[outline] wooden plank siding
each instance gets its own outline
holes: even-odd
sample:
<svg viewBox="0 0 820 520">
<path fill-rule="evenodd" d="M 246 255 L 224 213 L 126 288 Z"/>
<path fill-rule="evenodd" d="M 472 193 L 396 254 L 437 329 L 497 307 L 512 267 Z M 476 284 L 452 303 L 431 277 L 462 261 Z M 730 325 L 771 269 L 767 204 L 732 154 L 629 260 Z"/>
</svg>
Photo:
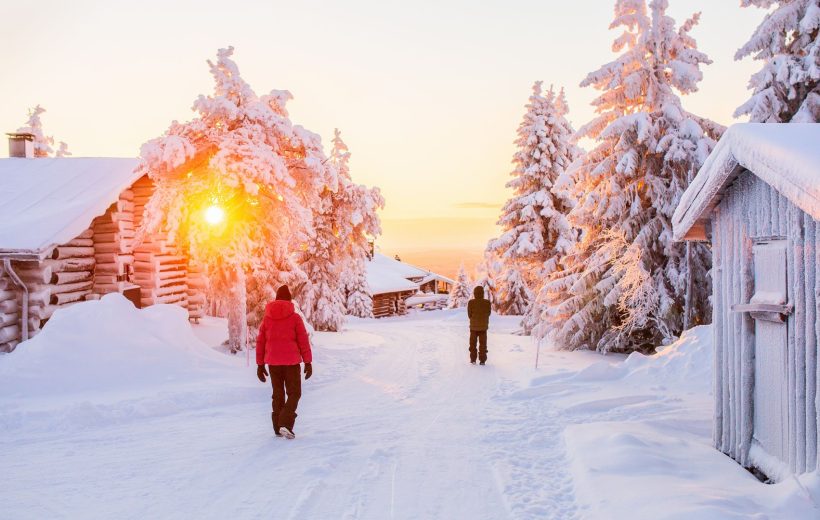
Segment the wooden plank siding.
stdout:
<svg viewBox="0 0 820 520">
<path fill-rule="evenodd" d="M 787 319 L 786 365 L 783 370 L 786 392 L 785 460 L 781 461 L 794 474 L 819 470 L 820 435 L 820 410 L 818 350 L 820 343 L 820 236 L 818 222 L 791 203 L 770 186 L 749 172 L 744 172 L 728 187 L 712 215 L 714 334 L 715 349 L 713 386 L 715 399 L 713 438 L 715 447 L 746 466 L 761 464 L 755 458 L 753 444 L 755 333 L 755 323 L 748 313 L 732 312 L 731 305 L 749 302 L 754 291 L 753 246 L 756 241 L 778 237 L 788 240 L 786 260 L 788 301 L 794 305 L 794 310 Z"/>
</svg>

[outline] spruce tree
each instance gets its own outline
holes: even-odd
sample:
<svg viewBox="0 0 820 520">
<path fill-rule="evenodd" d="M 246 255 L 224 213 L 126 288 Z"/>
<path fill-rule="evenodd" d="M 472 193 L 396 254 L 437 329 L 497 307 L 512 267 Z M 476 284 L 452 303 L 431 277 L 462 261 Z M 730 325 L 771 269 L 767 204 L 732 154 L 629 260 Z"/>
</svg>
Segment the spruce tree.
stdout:
<svg viewBox="0 0 820 520">
<path fill-rule="evenodd" d="M 65 142 L 59 142 L 59 148 L 56 152 L 52 147 L 55 142 L 54 137 L 45 135 L 42 121 L 40 116 L 47 111 L 42 106 L 37 105 L 28 111 L 28 118 L 24 126 L 17 129 L 18 133 L 29 133 L 34 135 L 33 142 L 33 153 L 35 158 L 53 157 L 63 157 L 71 155 Z"/>
<path fill-rule="evenodd" d="M 379 189 L 356 184 L 352 180 L 349 166 L 350 152 L 342 138 L 340 130 L 336 129 L 334 133 L 333 146 L 329 160 L 336 170 L 338 177 L 338 188 L 333 197 L 333 202 L 336 209 L 335 230 L 340 248 L 337 254 L 337 262 L 340 266 L 339 282 L 345 297 L 345 308 L 347 313 L 359 317 L 372 317 L 372 301 L 366 275 L 366 266 L 369 259 L 372 240 L 382 232 L 378 211 L 384 207 L 384 200 Z"/>
<path fill-rule="evenodd" d="M 543 96 L 540 82 L 536 82 L 522 122 L 519 126 L 515 143 L 518 148 L 513 158 L 514 168 L 507 186 L 513 189 L 513 197 L 504 205 L 499 223 L 504 231 L 501 236 L 488 244 L 487 251 L 499 255 L 504 265 L 502 270 L 507 276 L 514 272 L 522 276 L 525 286 L 538 287 L 559 267 L 560 260 L 571 248 L 575 240 L 575 231 L 565 218 L 573 206 L 572 183 L 566 174 L 567 167 L 579 156 L 579 151 L 572 141 L 574 131 L 565 117 L 569 109 L 562 89 L 557 96 L 552 88 Z M 524 307 L 529 310 L 522 323 L 526 332 L 530 332 L 540 318 L 542 306 L 530 301 Z M 519 309 L 523 303 L 504 300 L 518 293 L 499 289 L 495 304 L 497 309 Z M 521 292 L 529 295 L 532 301 L 532 292 Z"/>
<path fill-rule="evenodd" d="M 497 312 L 498 308 L 498 288 L 499 280 L 503 271 L 503 264 L 498 255 L 490 251 L 485 251 L 483 260 L 477 267 L 478 279 L 475 284 L 482 286 L 485 292 L 485 296 L 490 302 L 492 309 Z"/>
<path fill-rule="evenodd" d="M 708 251 L 702 246 L 687 255 L 685 245 L 673 242 L 670 219 L 682 193 L 709 154 L 723 128 L 712 122 L 684 111 L 677 93 L 694 93 L 702 76 L 699 66 L 710 63 L 689 33 L 699 19 L 696 14 L 676 30 L 674 20 L 666 14 L 667 0 L 652 0 L 647 11 L 645 0 L 617 0 L 612 26 L 625 29 L 613 47 L 621 56 L 588 75 L 580 86 L 592 86 L 602 92 L 593 102 L 599 115 L 579 130 L 578 136 L 594 139 L 598 145 L 575 163 L 570 173 L 576 184 L 577 203 L 570 214 L 570 222 L 581 230 L 579 240 L 565 258 L 564 269 L 556 272 L 542 290 L 547 304 L 543 317 L 548 321 L 537 329 L 540 337 L 554 331 L 557 343 L 564 348 L 584 348 L 611 351 L 648 350 L 682 332 L 687 295 L 693 307 L 692 316 L 709 316 L 709 287 L 707 274 L 710 264 Z M 704 281 L 693 287 L 688 280 Z"/>
<path fill-rule="evenodd" d="M 526 314 L 533 302 L 533 294 L 527 285 L 519 270 L 514 265 L 508 267 L 503 274 L 499 282 L 498 292 L 499 296 L 498 300 L 497 309 L 498 313 L 504 315 L 522 316 Z"/>
<path fill-rule="evenodd" d="M 820 0 L 740 0 L 743 7 L 753 6 L 766 9 L 776 6 L 764 19 L 747 43 L 736 52 L 735 59 L 740 60 L 749 56 L 764 63 L 762 68 L 750 78 L 749 87 L 753 92 L 752 97 L 737 109 L 735 117 L 749 115 L 752 122 L 778 123 L 798 122 L 807 123 L 820 122 L 820 6 Z"/>
<path fill-rule="evenodd" d="M 458 308 L 465 307 L 472 296 L 471 282 L 466 272 L 463 263 L 460 267 L 457 278 L 456 283 L 451 290 L 448 305 L 449 308 Z"/>
</svg>

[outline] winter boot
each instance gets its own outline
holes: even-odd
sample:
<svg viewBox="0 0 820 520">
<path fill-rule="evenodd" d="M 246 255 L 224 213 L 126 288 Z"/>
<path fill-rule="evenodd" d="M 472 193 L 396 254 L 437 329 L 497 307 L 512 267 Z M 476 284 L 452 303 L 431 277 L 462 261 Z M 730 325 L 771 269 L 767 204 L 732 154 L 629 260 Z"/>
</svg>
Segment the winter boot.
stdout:
<svg viewBox="0 0 820 520">
<path fill-rule="evenodd" d="M 279 428 L 276 423 L 276 415 L 272 412 L 271 417 L 273 426 L 273 430 L 274 432 L 276 437 L 282 437 L 282 435 L 279 430 Z"/>
<path fill-rule="evenodd" d="M 295 439 L 295 435 L 291 430 L 284 426 L 279 428 L 279 434 L 280 436 L 284 436 L 285 438 L 290 440 Z"/>
<path fill-rule="evenodd" d="M 485 361 L 481 361 L 479 364 L 483 366 L 484 364 L 485 366 Z"/>
</svg>

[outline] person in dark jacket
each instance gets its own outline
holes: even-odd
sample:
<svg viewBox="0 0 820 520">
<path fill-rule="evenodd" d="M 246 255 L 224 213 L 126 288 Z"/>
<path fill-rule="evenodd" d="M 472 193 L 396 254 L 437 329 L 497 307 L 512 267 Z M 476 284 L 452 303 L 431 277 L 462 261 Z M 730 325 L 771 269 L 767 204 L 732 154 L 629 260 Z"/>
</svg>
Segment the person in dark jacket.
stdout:
<svg viewBox="0 0 820 520">
<path fill-rule="evenodd" d="M 470 363 L 475 364 L 477 356 L 481 365 L 485 365 L 487 358 L 487 334 L 491 312 L 491 306 L 489 300 L 484 298 L 484 290 L 483 286 L 476 286 L 474 289 L 474 298 L 468 301 L 467 312 L 470 323 L 470 336 L 469 343 Z M 479 347 L 478 352 L 476 348 L 478 342 Z"/>
<path fill-rule="evenodd" d="M 275 301 L 268 303 L 257 339 L 256 353 L 257 365 L 257 377 L 262 383 L 266 381 L 265 376 L 270 375 L 272 387 L 272 421 L 275 435 L 291 439 L 295 439 L 294 428 L 297 407 L 301 394 L 301 367 L 299 363 L 304 362 L 305 381 L 312 376 L 312 354 L 308 335 L 302 318 L 296 313 L 289 288 L 284 284 L 277 291 Z"/>
</svg>

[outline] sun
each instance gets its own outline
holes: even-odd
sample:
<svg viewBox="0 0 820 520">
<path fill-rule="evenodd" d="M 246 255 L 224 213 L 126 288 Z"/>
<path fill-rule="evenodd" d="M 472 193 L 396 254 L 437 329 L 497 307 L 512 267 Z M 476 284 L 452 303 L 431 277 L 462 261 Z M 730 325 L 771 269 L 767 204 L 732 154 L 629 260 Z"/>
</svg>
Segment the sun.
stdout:
<svg viewBox="0 0 820 520">
<path fill-rule="evenodd" d="M 206 222 L 211 225 L 217 225 L 222 223 L 225 219 L 225 211 L 220 206 L 216 205 L 211 205 L 205 210 L 204 217 Z"/>
</svg>

